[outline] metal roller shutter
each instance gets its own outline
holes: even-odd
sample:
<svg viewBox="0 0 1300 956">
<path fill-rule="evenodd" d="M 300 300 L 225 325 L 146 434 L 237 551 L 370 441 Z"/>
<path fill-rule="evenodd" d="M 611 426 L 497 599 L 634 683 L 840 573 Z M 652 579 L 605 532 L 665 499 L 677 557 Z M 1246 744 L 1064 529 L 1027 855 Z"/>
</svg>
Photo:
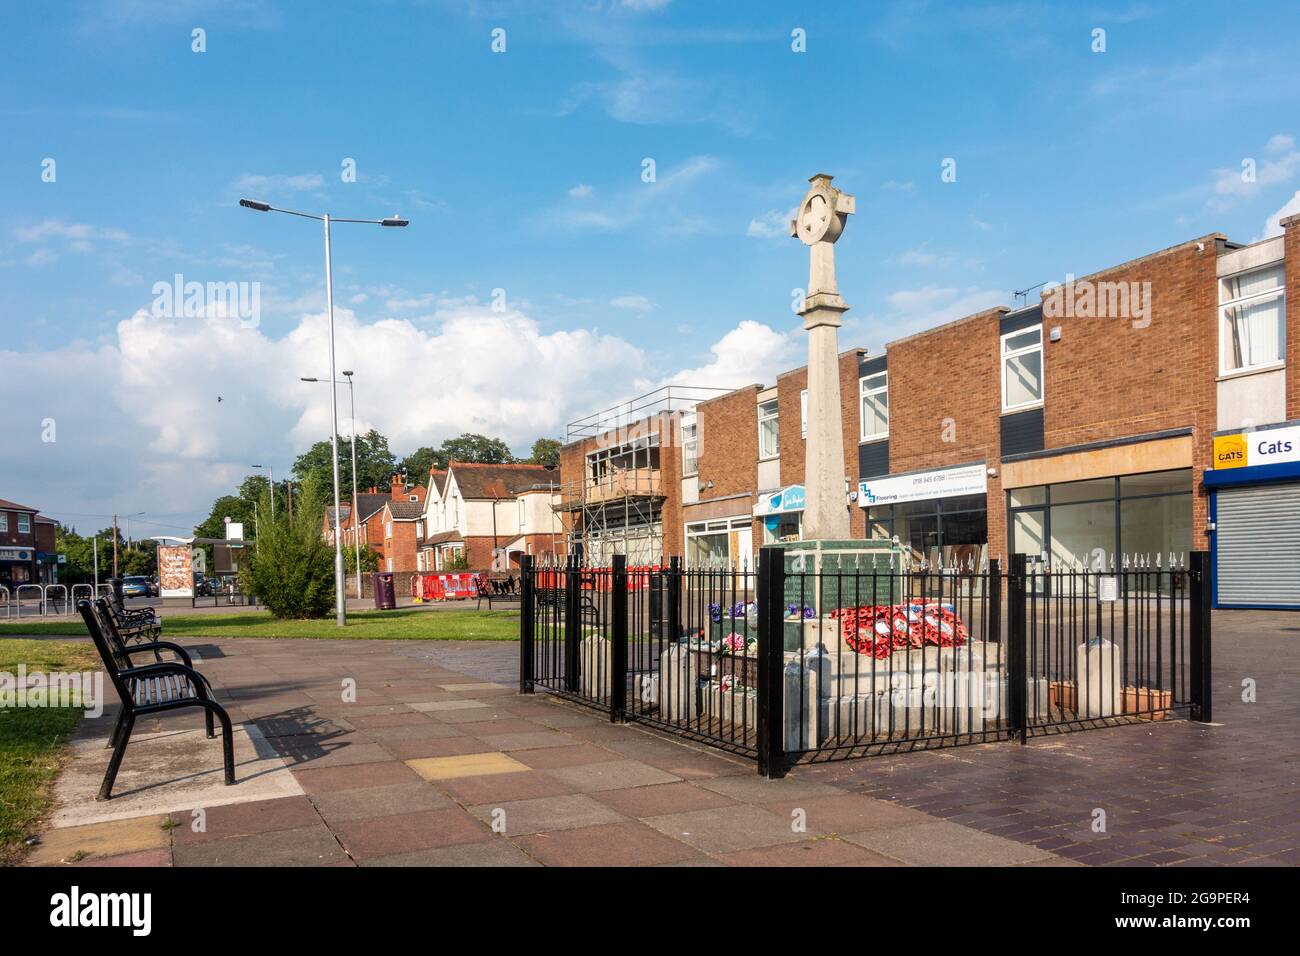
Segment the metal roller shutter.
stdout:
<svg viewBox="0 0 1300 956">
<path fill-rule="evenodd" d="M 1247 605 L 1300 608 L 1300 482 L 1280 485 L 1263 485 L 1221 489 L 1216 492 L 1216 532 L 1218 601 L 1220 605 Z"/>
</svg>

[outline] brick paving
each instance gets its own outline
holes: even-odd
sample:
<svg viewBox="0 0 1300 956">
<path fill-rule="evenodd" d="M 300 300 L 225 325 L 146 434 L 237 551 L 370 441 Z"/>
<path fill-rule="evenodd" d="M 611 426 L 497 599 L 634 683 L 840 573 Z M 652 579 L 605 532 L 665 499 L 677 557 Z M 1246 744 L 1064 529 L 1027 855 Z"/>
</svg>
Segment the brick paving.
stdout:
<svg viewBox="0 0 1300 956">
<path fill-rule="evenodd" d="M 1049 850 L 1061 857 L 1090 865 L 1125 866 L 1300 865 L 1300 616 L 1278 612 L 1223 611 L 1214 613 L 1214 717 L 1218 726 L 1172 721 L 1031 739 L 1026 747 L 1004 743 L 821 765 L 807 769 L 811 775 L 859 793 L 892 801 L 965 826 Z M 1256 682 L 1257 701 L 1243 702 L 1243 680 Z M 1105 811 L 1105 832 L 1093 832 L 1094 812 Z"/>
<path fill-rule="evenodd" d="M 1170 721 L 1037 739 L 1026 746 L 1006 743 L 797 767 L 781 782 L 758 779 L 752 763 L 684 743 L 539 695 L 524 698 L 513 691 L 518 646 L 511 643 L 334 641 L 247 639 L 188 642 L 203 649 L 201 665 L 236 720 L 254 724 L 289 768 L 301 794 L 207 808 L 204 829 L 191 828 L 192 810 L 47 831 L 30 862 L 88 865 L 781 865 L 1151 865 L 1286 864 L 1300 862 L 1300 785 L 1295 741 L 1300 724 L 1300 617 L 1227 611 L 1215 616 L 1216 727 Z M 165 728 L 193 729 L 201 718 L 176 715 L 157 722 Z M 1257 680 L 1258 703 L 1241 702 L 1242 680 Z M 1105 811 L 1105 832 L 1091 830 L 1097 809 Z M 343 700 L 343 681 L 355 681 L 355 699 Z M 84 730 L 103 737 L 107 723 Z"/>
</svg>

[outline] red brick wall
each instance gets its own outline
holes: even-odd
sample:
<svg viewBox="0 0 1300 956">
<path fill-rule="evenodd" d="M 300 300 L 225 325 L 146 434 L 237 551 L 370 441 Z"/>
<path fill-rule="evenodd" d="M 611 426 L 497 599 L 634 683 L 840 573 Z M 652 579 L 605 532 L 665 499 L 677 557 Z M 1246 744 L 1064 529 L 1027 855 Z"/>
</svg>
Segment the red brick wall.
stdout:
<svg viewBox="0 0 1300 956">
<path fill-rule="evenodd" d="M 1286 346 L 1287 368 L 1286 378 L 1287 398 L 1287 420 L 1300 419 L 1300 216 L 1293 216 L 1283 221 L 1286 287 Z"/>
<path fill-rule="evenodd" d="M 989 467 L 999 468 L 1001 396 L 999 354 L 1000 320 L 1007 310 L 998 307 L 888 345 L 890 419 L 889 460 L 891 474 L 951 466 L 979 460 L 986 461 Z M 987 479 L 989 557 L 1006 555 L 1005 509 L 999 476 Z"/>
<path fill-rule="evenodd" d="M 698 405 L 696 410 L 702 441 L 698 476 L 702 485 L 712 481 L 714 486 L 700 492 L 700 500 L 754 492 L 757 487 L 758 439 L 757 430 L 757 397 L 760 386 L 748 386 Z"/>
<path fill-rule="evenodd" d="M 392 571 L 413 571 L 417 569 L 416 521 L 392 521 L 392 538 L 386 537 L 387 523 L 381 523 L 378 528 L 371 527 L 372 547 L 376 530 L 382 539 L 377 546 L 380 556 L 380 570 L 389 570 L 387 560 L 392 559 Z"/>
<path fill-rule="evenodd" d="M 1044 318 L 1044 337 L 1052 326 L 1062 327 L 1061 342 L 1045 342 L 1045 441 L 1049 448 L 1184 427 L 1194 428 L 1193 548 L 1207 548 L 1208 499 L 1201 486 L 1201 475 L 1212 462 L 1212 434 L 1217 424 L 1216 377 L 1218 366 L 1216 248 L 1215 237 L 1209 236 L 1088 277 L 1089 282 L 1151 282 L 1150 325 L 1136 329 L 1131 318 Z"/>
</svg>

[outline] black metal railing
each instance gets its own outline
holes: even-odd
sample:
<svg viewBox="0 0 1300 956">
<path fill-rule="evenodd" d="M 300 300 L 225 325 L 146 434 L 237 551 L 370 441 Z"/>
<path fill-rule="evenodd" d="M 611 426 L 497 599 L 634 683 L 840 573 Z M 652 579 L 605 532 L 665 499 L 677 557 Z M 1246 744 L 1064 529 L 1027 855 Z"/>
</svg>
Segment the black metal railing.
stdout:
<svg viewBox="0 0 1300 956">
<path fill-rule="evenodd" d="M 665 566 L 629 567 L 621 555 L 608 567 L 588 567 L 575 560 L 539 567 L 526 558 L 521 575 L 521 693 L 544 689 L 608 713 L 611 720 L 635 721 L 753 758 L 763 774 L 778 775 L 793 763 L 1007 739 L 1176 717 L 1210 720 L 1208 555 L 1195 552 L 1189 565 L 1122 567 L 1114 570 L 1030 569 L 1020 555 L 1009 566 L 898 569 L 893 561 L 830 561 L 809 571 L 783 548 L 763 548 L 757 569 L 684 568 L 677 558 Z"/>
</svg>

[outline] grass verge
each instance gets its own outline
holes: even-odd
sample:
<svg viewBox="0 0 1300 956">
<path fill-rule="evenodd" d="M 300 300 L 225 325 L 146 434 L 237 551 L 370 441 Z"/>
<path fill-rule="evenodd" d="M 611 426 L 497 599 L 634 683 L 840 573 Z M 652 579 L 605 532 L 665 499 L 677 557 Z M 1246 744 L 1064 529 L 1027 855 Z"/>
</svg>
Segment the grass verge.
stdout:
<svg viewBox="0 0 1300 956">
<path fill-rule="evenodd" d="M 26 708 L 0 705 L 0 865 L 14 865 L 27 854 L 26 839 L 34 834 L 38 822 L 49 806 L 51 785 L 57 774 L 65 742 L 83 714 L 80 707 Z M 0 640 L 0 672 L 16 677 L 19 664 L 25 665 L 28 672 L 43 671 L 81 672 L 100 669 L 98 659 L 91 645 L 65 642 L 21 640 Z"/>
<path fill-rule="evenodd" d="M 519 611 L 478 611 L 397 609 L 384 611 L 349 611 L 347 627 L 337 627 L 332 616 L 322 620 L 277 620 L 265 611 L 166 616 L 162 619 L 164 639 L 174 637 L 236 638 L 241 637 L 274 638 L 417 640 L 477 640 L 502 641 L 519 639 Z M 85 626 L 78 617 L 64 621 L 0 622 L 0 635 L 85 636 Z"/>
</svg>

